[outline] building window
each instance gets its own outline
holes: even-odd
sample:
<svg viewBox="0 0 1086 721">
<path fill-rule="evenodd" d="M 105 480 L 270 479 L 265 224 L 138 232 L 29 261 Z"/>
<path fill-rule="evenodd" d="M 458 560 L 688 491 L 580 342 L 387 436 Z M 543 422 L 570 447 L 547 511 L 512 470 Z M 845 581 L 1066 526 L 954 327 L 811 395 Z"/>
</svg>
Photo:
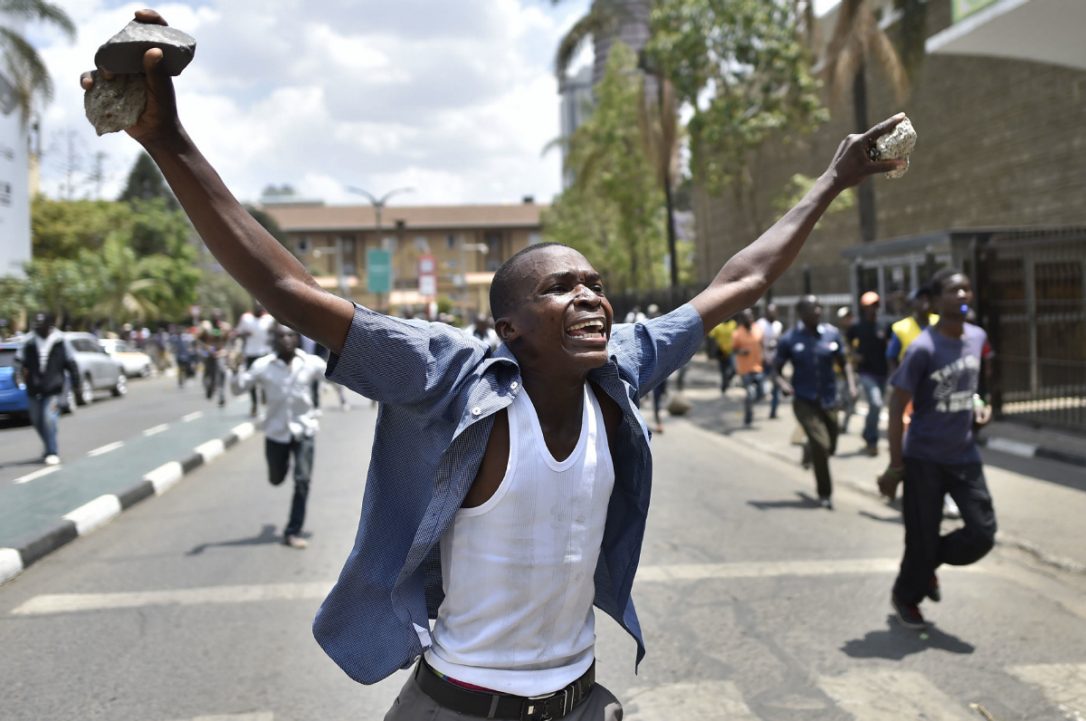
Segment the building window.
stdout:
<svg viewBox="0 0 1086 721">
<path fill-rule="evenodd" d="M 302 236 L 297 240 L 296 247 L 298 253 L 304 254 L 309 251 L 309 238 L 306 236 Z"/>
<path fill-rule="evenodd" d="M 448 234 L 446 237 L 446 246 L 448 250 L 455 250 L 457 243 L 457 236 L 454 234 Z"/>
</svg>

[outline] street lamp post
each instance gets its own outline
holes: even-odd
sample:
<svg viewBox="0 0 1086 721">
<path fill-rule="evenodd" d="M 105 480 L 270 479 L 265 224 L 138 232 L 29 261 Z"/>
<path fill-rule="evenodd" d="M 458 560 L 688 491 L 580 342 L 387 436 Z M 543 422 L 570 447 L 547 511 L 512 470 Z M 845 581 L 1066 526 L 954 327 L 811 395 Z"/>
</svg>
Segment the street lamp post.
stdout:
<svg viewBox="0 0 1086 721">
<path fill-rule="evenodd" d="M 379 197 L 376 196 L 364 189 L 353 186 L 346 186 L 347 191 L 356 194 L 366 197 L 374 208 L 375 214 L 375 231 L 378 239 L 378 243 L 383 243 L 382 232 L 382 212 L 389 199 L 395 195 L 404 193 L 413 192 L 413 188 L 407 187 L 398 188 L 391 190 Z M 378 298 L 378 307 L 380 307 L 380 298 Z"/>
</svg>

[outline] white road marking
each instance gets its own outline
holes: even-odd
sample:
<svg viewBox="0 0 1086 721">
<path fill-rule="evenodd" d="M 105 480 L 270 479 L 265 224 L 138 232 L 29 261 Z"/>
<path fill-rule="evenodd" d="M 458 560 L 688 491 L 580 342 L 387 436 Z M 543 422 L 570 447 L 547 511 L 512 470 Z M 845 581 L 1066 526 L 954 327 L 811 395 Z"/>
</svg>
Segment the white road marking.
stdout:
<svg viewBox="0 0 1086 721">
<path fill-rule="evenodd" d="M 161 424 L 148 429 L 147 429 L 142 432 L 143 436 L 147 437 L 155 435 L 161 433 L 165 431 L 169 428 L 169 424 Z"/>
<path fill-rule="evenodd" d="M 120 441 L 117 441 L 95 449 L 87 453 L 88 457 L 96 457 L 113 451 L 123 447 L 124 443 Z"/>
<path fill-rule="evenodd" d="M 89 594 L 50 594 L 33 597 L 13 610 L 12 615 L 41 615 L 85 611 L 136 608 L 147 606 L 168 605 L 231 604 L 270 601 L 319 600 L 324 598 L 332 587 L 332 582 L 312 582 L 256 585 L 209 587 L 155 591 Z"/>
<path fill-rule="evenodd" d="M 630 721 L 657 721 L 661 719 L 682 719 L 686 721 L 717 721 L 724 719 L 739 721 L 757 721 L 757 717 L 746 704 L 740 691 L 733 681 L 707 681 L 695 683 L 678 683 L 646 688 L 633 688 L 623 697 L 624 717 Z"/>
<path fill-rule="evenodd" d="M 1047 699 L 1057 706 L 1068 721 L 1086 721 L 1086 664 L 1043 664 L 1015 666 L 1008 669 L 1013 675 L 1026 682 L 1039 686 Z"/>
<path fill-rule="evenodd" d="M 221 439 L 214 439 L 201 444 L 194 449 L 196 453 L 203 457 L 205 463 L 209 463 L 225 451 L 225 445 Z"/>
<path fill-rule="evenodd" d="M 970 713 L 966 706 L 944 693 L 921 673 L 896 669 L 875 668 L 859 670 L 851 670 L 839 676 L 821 676 L 817 683 L 843 710 L 864 721 L 899 721 L 903 719 L 929 719 L 933 721 L 975 721 L 976 717 Z"/>
<path fill-rule="evenodd" d="M 203 416 L 203 411 L 196 411 L 183 416 L 181 419 L 182 422 L 190 422 L 198 419 Z"/>
<path fill-rule="evenodd" d="M 251 422 L 245 422 L 240 424 L 232 429 L 232 433 L 241 441 L 245 440 L 253 435 L 255 431 L 255 425 Z"/>
<path fill-rule="evenodd" d="M 638 571 L 636 580 L 642 582 L 662 582 L 787 576 L 816 576 L 850 574 L 887 573 L 897 573 L 901 559 L 872 558 L 868 559 L 858 559 L 764 562 L 749 562 L 725 564 L 685 564 L 661 566 L 643 566 Z"/>
<path fill-rule="evenodd" d="M 117 496 L 110 494 L 100 496 L 67 514 L 62 517 L 75 523 L 79 535 L 83 535 L 92 531 L 116 517 L 121 511 L 121 505 Z"/>
<path fill-rule="evenodd" d="M 0 584 L 18 575 L 23 569 L 23 564 L 21 559 L 21 555 L 16 549 L 6 548 L 0 548 Z"/>
<path fill-rule="evenodd" d="M 258 712 L 241 714 L 219 715 L 205 715 L 177 721 L 274 721 L 274 712 L 266 711 L 264 712 Z"/>
<path fill-rule="evenodd" d="M 19 484 L 26 483 L 60 470 L 60 465 L 43 468 L 15 479 L 12 483 Z"/>
<path fill-rule="evenodd" d="M 154 469 L 143 476 L 143 480 L 151 482 L 154 487 L 156 495 L 161 495 L 174 486 L 182 477 L 184 473 L 181 463 L 174 461 L 162 465 Z"/>
<path fill-rule="evenodd" d="M 1033 458 L 1036 453 L 1037 445 L 1005 438 L 996 437 L 988 439 L 986 446 L 989 449 L 998 451 L 1025 458 Z"/>
</svg>

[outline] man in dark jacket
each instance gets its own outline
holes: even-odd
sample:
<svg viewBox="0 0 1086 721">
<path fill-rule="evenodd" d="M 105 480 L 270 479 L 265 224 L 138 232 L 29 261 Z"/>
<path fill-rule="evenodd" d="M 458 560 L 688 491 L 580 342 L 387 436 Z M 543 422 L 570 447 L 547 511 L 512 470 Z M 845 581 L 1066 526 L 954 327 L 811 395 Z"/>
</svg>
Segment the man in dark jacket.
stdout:
<svg viewBox="0 0 1086 721">
<path fill-rule="evenodd" d="M 48 313 L 37 313 L 34 318 L 34 331 L 19 350 L 17 356 L 21 375 L 27 389 L 30 418 L 45 447 L 42 461 L 48 465 L 60 464 L 57 448 L 57 422 L 60 410 L 60 399 L 64 391 L 64 372 L 68 371 L 75 394 L 79 393 L 80 376 L 75 361 L 74 351 L 62 333 L 53 327 L 53 318 Z"/>
</svg>

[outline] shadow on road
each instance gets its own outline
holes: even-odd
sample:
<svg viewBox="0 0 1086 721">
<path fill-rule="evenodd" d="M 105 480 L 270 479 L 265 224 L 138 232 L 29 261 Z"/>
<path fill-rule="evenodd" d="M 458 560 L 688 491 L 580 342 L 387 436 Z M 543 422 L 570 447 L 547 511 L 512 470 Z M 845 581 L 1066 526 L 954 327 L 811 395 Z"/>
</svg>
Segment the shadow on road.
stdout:
<svg viewBox="0 0 1086 721">
<path fill-rule="evenodd" d="M 909 655 L 935 649 L 957 654 L 972 654 L 976 647 L 932 625 L 924 633 L 901 628 L 892 615 L 887 617 L 888 629 L 868 632 L 863 638 L 847 641 L 840 650 L 852 658 L 882 658 L 892 660 L 901 660 Z"/>
<path fill-rule="evenodd" d="M 260 531 L 256 536 L 231 540 L 198 544 L 185 554 L 189 556 L 200 555 L 208 548 L 217 547 L 238 547 L 281 543 L 282 539 L 281 534 L 277 532 L 275 524 L 263 524 Z"/>
<path fill-rule="evenodd" d="M 794 500 L 764 501 L 752 500 L 747 501 L 748 505 L 752 506 L 760 510 L 793 509 L 820 509 L 820 504 L 818 499 L 812 496 L 802 492 L 796 492 L 798 499 Z"/>
</svg>

